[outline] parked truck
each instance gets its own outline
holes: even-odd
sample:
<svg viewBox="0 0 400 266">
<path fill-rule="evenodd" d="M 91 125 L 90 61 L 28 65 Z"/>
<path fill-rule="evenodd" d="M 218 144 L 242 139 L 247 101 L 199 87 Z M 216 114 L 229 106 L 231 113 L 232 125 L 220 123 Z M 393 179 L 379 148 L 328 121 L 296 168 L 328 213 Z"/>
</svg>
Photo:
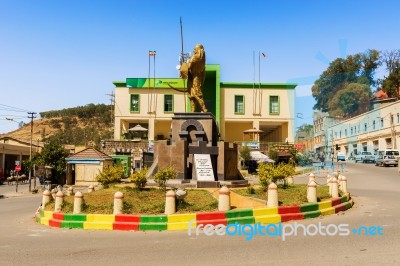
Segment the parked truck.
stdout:
<svg viewBox="0 0 400 266">
<path fill-rule="evenodd" d="M 359 153 L 355 156 L 355 163 L 357 163 L 359 161 L 364 163 L 369 162 L 375 163 L 375 157 L 372 153 L 367 151 L 364 151 Z"/>
</svg>

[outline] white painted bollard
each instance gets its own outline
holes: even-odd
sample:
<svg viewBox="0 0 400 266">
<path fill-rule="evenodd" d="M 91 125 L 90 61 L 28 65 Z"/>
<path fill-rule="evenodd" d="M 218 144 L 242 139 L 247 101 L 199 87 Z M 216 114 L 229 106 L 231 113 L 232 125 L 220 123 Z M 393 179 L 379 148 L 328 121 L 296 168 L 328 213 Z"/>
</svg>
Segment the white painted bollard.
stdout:
<svg viewBox="0 0 400 266">
<path fill-rule="evenodd" d="M 89 185 L 88 189 L 88 193 L 90 193 L 94 191 L 94 186 L 93 185 Z"/>
<path fill-rule="evenodd" d="M 346 194 L 347 192 L 348 194 L 347 187 L 347 178 L 344 176 L 342 176 L 341 179 L 341 191 Z"/>
<path fill-rule="evenodd" d="M 81 213 L 82 206 L 83 200 L 83 194 L 79 191 L 75 193 L 74 200 L 73 212 L 74 214 L 78 214 Z"/>
<path fill-rule="evenodd" d="M 327 179 L 326 183 L 327 181 L 327 185 L 329 188 L 329 195 L 331 195 L 331 190 L 332 186 L 331 185 L 331 181 L 333 178 L 333 176 L 329 174 L 327 175 Z"/>
<path fill-rule="evenodd" d="M 270 207 L 277 207 L 278 205 L 278 198 L 277 185 L 275 183 L 271 183 L 268 187 L 268 193 L 267 206 Z"/>
<path fill-rule="evenodd" d="M 219 192 L 218 211 L 227 211 L 231 209 L 230 195 L 230 191 L 228 187 L 223 185 L 219 191 Z"/>
<path fill-rule="evenodd" d="M 317 202 L 317 185 L 315 181 L 313 179 L 312 182 L 311 180 L 307 186 L 307 199 L 309 203 L 313 203 Z"/>
<path fill-rule="evenodd" d="M 309 178 L 309 182 L 308 183 L 312 182 L 310 181 L 315 181 L 315 177 L 314 173 L 310 173 Z"/>
<path fill-rule="evenodd" d="M 166 192 L 165 209 L 165 214 L 167 215 L 176 213 L 176 194 L 174 190 L 170 190 Z"/>
<path fill-rule="evenodd" d="M 55 205 L 55 212 L 61 212 L 62 205 L 63 203 L 63 199 L 64 195 L 62 191 L 58 191 L 56 194 Z"/>
<path fill-rule="evenodd" d="M 67 193 L 67 196 L 69 196 L 73 195 L 73 187 L 71 186 L 69 187 L 68 187 L 67 191 L 66 195 Z"/>
<path fill-rule="evenodd" d="M 338 182 L 336 177 L 334 177 L 331 181 L 331 187 L 332 185 L 331 191 L 332 189 L 331 193 L 332 192 L 331 194 L 332 198 L 336 198 L 339 197 L 338 188 Z"/>
<path fill-rule="evenodd" d="M 289 176 L 288 178 L 287 176 L 287 184 L 290 185 L 294 183 L 293 178 L 293 176 Z"/>
<path fill-rule="evenodd" d="M 44 211 L 45 206 L 51 201 L 51 193 L 47 190 L 46 189 L 43 193 L 42 202 L 42 208 Z"/>
<path fill-rule="evenodd" d="M 114 195 L 114 205 L 113 214 L 122 214 L 123 200 L 124 197 L 122 192 L 116 192 Z"/>
</svg>

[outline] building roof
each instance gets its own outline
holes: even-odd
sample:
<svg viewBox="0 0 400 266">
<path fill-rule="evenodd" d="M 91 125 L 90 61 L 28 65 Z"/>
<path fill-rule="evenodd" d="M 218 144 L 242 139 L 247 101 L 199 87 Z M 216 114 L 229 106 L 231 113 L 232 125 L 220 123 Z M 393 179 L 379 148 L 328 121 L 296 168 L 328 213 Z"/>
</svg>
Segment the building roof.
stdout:
<svg viewBox="0 0 400 266">
<path fill-rule="evenodd" d="M 111 157 L 104 153 L 94 148 L 90 147 L 71 155 L 66 158 L 66 160 L 112 160 L 112 157 Z"/>
<path fill-rule="evenodd" d="M 0 138 L 0 143 L 8 144 L 21 145 L 26 146 L 30 146 L 30 141 L 25 140 L 21 139 L 19 139 L 11 137 L 5 136 Z M 39 143 L 39 145 L 36 143 L 38 143 L 37 141 L 33 141 L 32 144 L 33 147 L 43 147 L 43 143 Z"/>
</svg>

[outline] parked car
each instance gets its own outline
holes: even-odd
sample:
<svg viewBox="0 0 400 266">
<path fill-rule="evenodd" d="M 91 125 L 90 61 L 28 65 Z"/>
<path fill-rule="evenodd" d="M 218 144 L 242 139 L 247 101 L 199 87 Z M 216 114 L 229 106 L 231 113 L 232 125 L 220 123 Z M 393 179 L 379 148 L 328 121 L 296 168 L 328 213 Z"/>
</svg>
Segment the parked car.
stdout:
<svg viewBox="0 0 400 266">
<path fill-rule="evenodd" d="M 369 162 L 375 162 L 375 157 L 372 153 L 367 151 L 365 151 L 358 153 L 355 157 L 355 163 L 357 163 L 359 161 L 364 162 L 362 163 Z"/>
<path fill-rule="evenodd" d="M 377 156 L 375 163 L 376 166 L 390 166 L 388 165 L 398 166 L 399 152 L 397 149 L 387 149 L 383 150 L 379 150 Z"/>
<path fill-rule="evenodd" d="M 346 160 L 345 155 L 343 152 L 338 152 L 337 155 L 337 161 L 345 161 Z"/>
</svg>

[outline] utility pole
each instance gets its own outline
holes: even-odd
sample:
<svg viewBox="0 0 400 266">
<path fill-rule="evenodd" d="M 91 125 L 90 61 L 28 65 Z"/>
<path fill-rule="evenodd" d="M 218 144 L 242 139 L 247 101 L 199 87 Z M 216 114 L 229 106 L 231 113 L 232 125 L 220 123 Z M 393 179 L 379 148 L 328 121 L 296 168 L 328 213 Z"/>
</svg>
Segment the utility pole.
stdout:
<svg viewBox="0 0 400 266">
<path fill-rule="evenodd" d="M 115 96 L 114 92 L 111 92 L 111 94 L 107 94 L 105 95 L 110 96 L 111 105 L 110 108 L 110 116 L 111 120 L 110 120 L 113 125 L 113 120 L 114 118 L 113 113 L 115 101 Z"/>
<path fill-rule="evenodd" d="M 31 115 L 27 117 L 31 119 L 30 125 L 31 123 L 30 134 L 30 154 L 29 161 L 30 159 L 29 177 L 29 192 L 31 192 L 31 188 L 32 170 L 32 146 L 33 128 L 33 119 L 36 118 L 36 112 L 28 112 L 29 115 Z M 34 189 L 36 186 L 36 178 L 34 178 Z"/>
</svg>

